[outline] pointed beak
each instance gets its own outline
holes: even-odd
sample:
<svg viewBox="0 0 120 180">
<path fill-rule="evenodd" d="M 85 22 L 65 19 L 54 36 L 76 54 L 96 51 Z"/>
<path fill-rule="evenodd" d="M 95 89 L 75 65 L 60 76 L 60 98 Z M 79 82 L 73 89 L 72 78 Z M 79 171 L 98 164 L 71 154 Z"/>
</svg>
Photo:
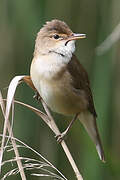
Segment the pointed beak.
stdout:
<svg viewBox="0 0 120 180">
<path fill-rule="evenodd" d="M 73 35 L 67 39 L 69 40 L 74 40 L 86 38 L 86 34 L 78 34 L 74 33 L 75 34 L 71 34 Z"/>
<path fill-rule="evenodd" d="M 69 41 L 81 39 L 86 38 L 86 34 L 79 34 L 73 33 L 72 35 L 67 38 L 67 41 L 65 45 L 67 45 L 67 44 Z"/>
</svg>

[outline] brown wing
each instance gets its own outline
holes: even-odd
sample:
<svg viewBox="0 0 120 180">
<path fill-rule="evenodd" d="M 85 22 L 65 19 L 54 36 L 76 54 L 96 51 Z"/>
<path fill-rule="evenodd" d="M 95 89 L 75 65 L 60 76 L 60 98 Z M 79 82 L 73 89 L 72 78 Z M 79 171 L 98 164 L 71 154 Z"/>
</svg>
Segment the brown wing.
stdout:
<svg viewBox="0 0 120 180">
<path fill-rule="evenodd" d="M 85 94 L 86 94 L 86 98 L 88 99 L 88 110 L 95 116 L 93 117 L 97 117 L 97 116 L 94 105 L 92 93 L 90 87 L 90 81 L 89 83 L 88 75 L 85 69 L 84 68 L 77 59 L 75 55 L 73 54 L 71 61 L 68 64 L 68 70 L 71 75 L 72 79 L 72 84 L 74 88 L 78 90 L 81 89 L 79 90 L 84 90 Z M 78 79 L 77 81 L 75 80 Z"/>
</svg>

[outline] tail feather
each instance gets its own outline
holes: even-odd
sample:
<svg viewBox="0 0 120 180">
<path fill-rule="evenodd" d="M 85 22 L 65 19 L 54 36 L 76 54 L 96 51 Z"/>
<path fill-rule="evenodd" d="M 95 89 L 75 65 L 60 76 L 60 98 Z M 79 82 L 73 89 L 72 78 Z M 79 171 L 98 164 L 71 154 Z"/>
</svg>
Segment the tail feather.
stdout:
<svg viewBox="0 0 120 180">
<path fill-rule="evenodd" d="M 105 161 L 104 151 L 103 149 L 99 134 L 97 126 L 95 117 L 89 112 L 83 112 L 85 113 L 81 113 L 79 116 L 79 119 L 85 128 L 91 138 L 95 144 L 96 145 L 96 149 L 100 158 L 104 163 Z"/>
</svg>

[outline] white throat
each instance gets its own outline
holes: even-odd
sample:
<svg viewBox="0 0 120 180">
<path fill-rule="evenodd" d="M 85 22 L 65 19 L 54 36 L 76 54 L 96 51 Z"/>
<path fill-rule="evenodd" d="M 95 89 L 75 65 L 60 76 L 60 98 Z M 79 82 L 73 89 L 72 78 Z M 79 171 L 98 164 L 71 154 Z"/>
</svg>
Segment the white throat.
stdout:
<svg viewBox="0 0 120 180">
<path fill-rule="evenodd" d="M 55 52 L 64 56 L 65 57 L 67 58 L 65 59 L 69 59 L 70 58 L 71 60 L 72 54 L 75 50 L 75 41 L 73 40 L 69 42 L 68 42 L 66 46 L 64 41 L 63 43 L 62 41 L 55 47 L 52 49 L 51 47 L 51 52 L 53 50 Z"/>
</svg>

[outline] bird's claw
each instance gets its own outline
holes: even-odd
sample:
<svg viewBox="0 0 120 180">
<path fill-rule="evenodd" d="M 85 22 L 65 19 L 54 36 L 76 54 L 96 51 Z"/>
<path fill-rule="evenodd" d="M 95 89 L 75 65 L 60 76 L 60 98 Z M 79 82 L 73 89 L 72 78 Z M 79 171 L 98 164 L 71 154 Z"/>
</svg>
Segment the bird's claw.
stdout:
<svg viewBox="0 0 120 180">
<path fill-rule="evenodd" d="M 56 138 L 58 143 L 60 143 L 64 140 L 66 136 L 66 132 L 64 130 L 64 132 L 55 136 L 55 138 Z"/>
<path fill-rule="evenodd" d="M 41 97 L 38 92 L 35 92 L 35 96 L 34 94 L 33 98 L 39 101 L 41 100 Z"/>
</svg>

